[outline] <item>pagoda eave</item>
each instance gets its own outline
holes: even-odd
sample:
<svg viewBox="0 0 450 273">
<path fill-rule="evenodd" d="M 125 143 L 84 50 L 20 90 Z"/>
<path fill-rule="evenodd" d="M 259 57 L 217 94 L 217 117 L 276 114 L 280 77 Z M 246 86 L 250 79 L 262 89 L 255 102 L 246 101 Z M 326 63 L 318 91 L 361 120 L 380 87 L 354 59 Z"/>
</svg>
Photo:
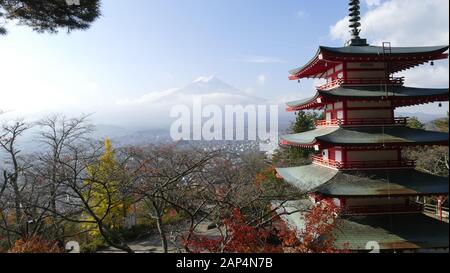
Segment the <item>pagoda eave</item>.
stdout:
<svg viewBox="0 0 450 273">
<path fill-rule="evenodd" d="M 375 150 L 379 149 L 382 150 L 390 148 L 414 147 L 439 146 L 449 146 L 449 141 L 429 142 L 396 142 L 374 143 L 350 143 L 334 142 L 318 141 L 313 145 L 309 147 L 313 147 L 318 144 L 321 148 L 325 148 L 338 146 L 344 148 L 350 148 L 360 150 Z M 291 146 L 301 147 L 297 145 L 303 145 L 296 143 L 292 143 Z"/>
<path fill-rule="evenodd" d="M 320 127 L 316 129 L 302 133 L 281 136 L 280 145 L 289 145 L 299 147 L 314 147 L 315 145 L 326 146 L 359 147 L 359 146 L 384 149 L 388 147 L 421 146 L 426 146 L 439 145 L 448 146 L 449 142 L 449 137 L 448 133 L 436 132 L 410 128 L 405 126 L 371 126 L 349 127 Z"/>
<path fill-rule="evenodd" d="M 393 107 L 401 107 L 418 105 L 436 102 L 444 102 L 449 100 L 449 88 L 419 88 L 400 86 L 394 86 L 389 88 L 387 92 L 380 89 L 379 85 L 359 86 L 352 86 L 344 85 L 342 86 L 337 86 L 328 90 L 318 90 L 315 96 L 301 100 L 287 103 L 287 111 L 291 112 L 295 111 L 315 109 L 322 109 L 328 104 L 340 101 L 342 102 L 349 101 L 361 102 L 368 101 L 391 101 Z"/>
<path fill-rule="evenodd" d="M 333 232 L 335 248 L 352 251 L 369 251 L 368 246 L 368 242 L 377 242 L 381 251 L 401 251 L 440 250 L 449 249 L 449 224 L 430 217 L 420 213 L 412 213 L 408 214 L 395 214 L 373 215 L 343 217 L 337 220 L 336 227 Z"/>
<path fill-rule="evenodd" d="M 344 147 L 353 150 L 383 150 L 389 148 L 415 147 L 420 146 L 422 147 L 427 146 L 449 146 L 449 141 L 437 142 L 396 142 L 382 143 L 380 147 L 380 143 L 348 143 L 336 142 L 316 141 L 309 143 L 300 143 L 281 139 L 279 144 L 282 146 L 286 146 L 302 148 L 311 149 L 318 147 L 323 148 L 335 147 L 338 146 L 342 148 Z"/>
<path fill-rule="evenodd" d="M 370 46 L 349 46 L 341 48 L 322 47 L 321 46 L 314 58 L 304 66 L 290 71 L 291 75 L 288 79 L 293 80 L 297 80 L 303 78 L 322 78 L 327 69 L 334 64 L 345 62 L 385 62 L 387 61 L 391 63 L 390 72 L 395 73 L 432 61 L 437 60 L 447 59 L 449 55 L 443 52 L 448 50 L 449 46 L 425 47 L 414 47 L 408 48 L 404 47 L 392 48 L 391 53 L 386 54 L 382 47 Z"/>
<path fill-rule="evenodd" d="M 362 198 L 367 197 L 381 198 L 391 196 L 405 197 L 412 196 L 431 196 L 448 195 L 449 189 L 449 185 L 447 179 L 442 177 L 438 177 L 411 169 L 363 170 L 337 170 L 314 164 L 304 166 L 289 168 L 277 168 L 276 170 L 279 176 L 283 178 L 289 184 L 306 193 L 312 193 L 330 197 Z"/>
<path fill-rule="evenodd" d="M 366 252 L 371 250 L 368 246 L 368 242 L 377 242 L 381 251 L 410 251 L 433 250 L 448 250 L 449 246 L 449 224 L 438 220 L 421 213 L 410 213 L 374 214 L 347 216 L 341 216 L 336 219 L 335 227 L 332 232 L 334 247 L 338 250 L 354 252 Z M 278 202 L 272 205 L 291 230 L 305 230 L 306 211 L 310 210 L 311 205 L 303 200 L 282 203 Z M 330 235 L 325 234 L 323 239 Z"/>
</svg>

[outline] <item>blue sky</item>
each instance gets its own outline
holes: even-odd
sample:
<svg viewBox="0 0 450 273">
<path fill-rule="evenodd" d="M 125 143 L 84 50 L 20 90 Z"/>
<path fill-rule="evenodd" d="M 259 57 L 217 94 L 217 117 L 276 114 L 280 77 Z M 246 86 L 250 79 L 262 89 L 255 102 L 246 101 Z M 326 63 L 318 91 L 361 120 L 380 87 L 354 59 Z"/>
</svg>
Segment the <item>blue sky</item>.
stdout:
<svg viewBox="0 0 450 273">
<path fill-rule="evenodd" d="M 248 93 L 271 100 L 306 97 L 314 92 L 312 81 L 306 81 L 300 84 L 288 80 L 288 70 L 306 62 L 314 55 L 319 44 L 334 46 L 342 46 L 344 38 L 338 22 L 347 14 L 347 0 L 282 0 L 135 0 L 129 1 L 103 0 L 102 16 L 88 31 L 66 34 L 63 30 L 59 35 L 37 34 L 24 27 L 9 26 L 9 35 L 0 38 L 0 58 L 4 64 L 0 70 L 0 74 L 7 80 L 2 91 L 4 100 L 0 102 L 0 108 L 25 111 L 57 110 L 69 107 L 82 110 L 85 105 L 95 106 L 111 104 L 118 100 L 139 97 L 146 94 L 183 86 L 200 76 L 214 75 L 226 82 Z M 391 0 L 387 1 L 367 0 L 370 5 L 363 4 L 363 12 L 381 13 L 383 5 L 389 2 L 401 2 L 407 0 Z M 442 25 L 442 30 L 427 41 L 439 43 L 448 43 L 448 26 Z M 367 33 L 373 40 L 384 39 L 371 26 Z M 436 80 L 436 85 L 448 85 L 448 76 L 444 81 Z M 443 13 L 440 20 L 448 21 L 448 13 Z M 431 11 L 425 17 L 440 17 Z M 448 62 L 444 62 L 442 69 L 448 72 Z M 411 5 L 423 0 L 413 0 Z"/>
</svg>

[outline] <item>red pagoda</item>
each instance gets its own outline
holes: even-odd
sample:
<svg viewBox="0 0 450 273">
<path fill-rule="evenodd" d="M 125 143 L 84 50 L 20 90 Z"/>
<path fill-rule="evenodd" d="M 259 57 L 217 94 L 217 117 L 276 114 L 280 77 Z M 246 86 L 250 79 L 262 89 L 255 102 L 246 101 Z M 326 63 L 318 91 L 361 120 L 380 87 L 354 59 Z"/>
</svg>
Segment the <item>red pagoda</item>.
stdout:
<svg viewBox="0 0 450 273">
<path fill-rule="evenodd" d="M 422 204 L 415 201 L 422 197 L 436 197 L 441 205 L 448 196 L 449 188 L 448 179 L 417 171 L 415 167 L 415 162 L 404 157 L 404 148 L 434 145 L 448 145 L 449 139 L 448 133 L 426 131 L 406 127 L 408 118 L 394 116 L 396 108 L 449 100 L 449 89 L 404 87 L 404 78 L 393 76 L 398 72 L 448 57 L 449 46 L 415 47 L 391 47 L 390 43 L 385 43 L 381 46 L 370 46 L 365 39 L 360 39 L 360 0 L 350 0 L 350 24 L 352 39 L 343 47 L 320 47 L 314 58 L 301 68 L 290 71 L 290 80 L 299 80 L 304 78 L 325 79 L 327 83 L 317 88 L 317 94 L 310 98 L 288 103 L 287 111 L 312 110 L 324 110 L 326 119 L 317 122 L 316 129 L 304 133 L 281 136 L 281 145 L 313 149 L 318 153 L 312 157 L 313 165 L 277 169 L 278 174 L 287 182 L 308 194 L 313 203 L 325 199 L 331 199 L 342 208 L 335 234 L 335 247 L 355 251 L 363 251 L 375 244 L 383 251 L 407 251 L 448 250 L 449 240 L 449 228 L 448 223 L 426 215 Z M 284 219 L 301 230 L 303 222 L 300 215 L 296 213 Z M 299 203 L 290 206 L 303 205 Z"/>
</svg>

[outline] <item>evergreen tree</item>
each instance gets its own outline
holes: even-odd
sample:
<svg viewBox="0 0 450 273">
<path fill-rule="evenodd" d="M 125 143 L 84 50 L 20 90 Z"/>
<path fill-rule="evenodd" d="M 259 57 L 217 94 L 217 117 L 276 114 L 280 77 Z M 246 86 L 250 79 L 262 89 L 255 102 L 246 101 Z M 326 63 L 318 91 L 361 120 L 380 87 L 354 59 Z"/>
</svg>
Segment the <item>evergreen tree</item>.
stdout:
<svg viewBox="0 0 450 273">
<path fill-rule="evenodd" d="M 282 163 L 295 164 L 299 165 L 308 163 L 307 160 L 312 151 L 307 149 L 303 149 L 298 147 L 291 147 L 287 147 L 281 148 L 278 152 L 274 157 L 274 162 L 278 164 Z M 290 128 L 290 133 L 296 134 L 301 133 L 315 129 L 315 121 L 320 119 L 324 119 L 323 113 L 319 114 L 312 112 L 298 111 L 300 112 L 296 112 L 296 120 L 292 124 Z"/>
<path fill-rule="evenodd" d="M 100 0 L 80 0 L 78 1 L 70 0 L 0 0 L 0 22 L 16 22 L 21 25 L 25 25 L 31 27 L 34 31 L 43 32 L 56 33 L 60 29 L 67 29 L 68 33 L 74 30 L 86 30 L 100 15 Z M 7 31 L 0 23 L 0 35 L 8 33 Z"/>
<path fill-rule="evenodd" d="M 292 126 L 292 130 L 294 134 L 300 133 L 311 130 L 315 128 L 315 122 L 318 118 L 318 117 L 317 113 L 308 112 L 308 113 L 304 111 L 298 111 L 300 112 L 296 112 L 296 120 Z"/>
<path fill-rule="evenodd" d="M 296 134 L 306 132 L 315 129 L 315 121 L 319 119 L 318 113 L 310 112 L 300 111 L 296 113 L 296 119 L 292 126 L 292 131 Z M 304 149 L 296 147 L 290 147 L 289 152 L 291 160 L 297 160 L 304 159 L 308 158 L 312 151 L 307 149 Z"/>
</svg>

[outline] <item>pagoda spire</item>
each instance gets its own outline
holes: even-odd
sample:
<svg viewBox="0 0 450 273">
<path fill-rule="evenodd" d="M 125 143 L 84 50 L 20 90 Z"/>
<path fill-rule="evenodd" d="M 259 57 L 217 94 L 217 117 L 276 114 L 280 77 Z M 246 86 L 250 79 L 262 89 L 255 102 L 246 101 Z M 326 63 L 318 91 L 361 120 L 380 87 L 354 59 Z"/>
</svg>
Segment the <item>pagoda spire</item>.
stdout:
<svg viewBox="0 0 450 273">
<path fill-rule="evenodd" d="M 347 42 L 346 46 L 366 46 L 368 45 L 366 39 L 361 39 L 359 35 L 360 35 L 361 29 L 360 30 L 361 25 L 360 8 L 360 0 L 349 0 L 349 23 L 350 21 L 349 27 L 352 29 L 350 30 L 351 36 L 351 40 Z"/>
<path fill-rule="evenodd" d="M 361 19 L 360 14 L 360 1 L 358 0 L 350 0 L 349 7 L 349 11 L 350 23 L 349 27 L 351 28 L 352 39 L 360 39 L 359 35 L 361 30 L 360 31 L 361 22 L 360 24 Z"/>
</svg>

